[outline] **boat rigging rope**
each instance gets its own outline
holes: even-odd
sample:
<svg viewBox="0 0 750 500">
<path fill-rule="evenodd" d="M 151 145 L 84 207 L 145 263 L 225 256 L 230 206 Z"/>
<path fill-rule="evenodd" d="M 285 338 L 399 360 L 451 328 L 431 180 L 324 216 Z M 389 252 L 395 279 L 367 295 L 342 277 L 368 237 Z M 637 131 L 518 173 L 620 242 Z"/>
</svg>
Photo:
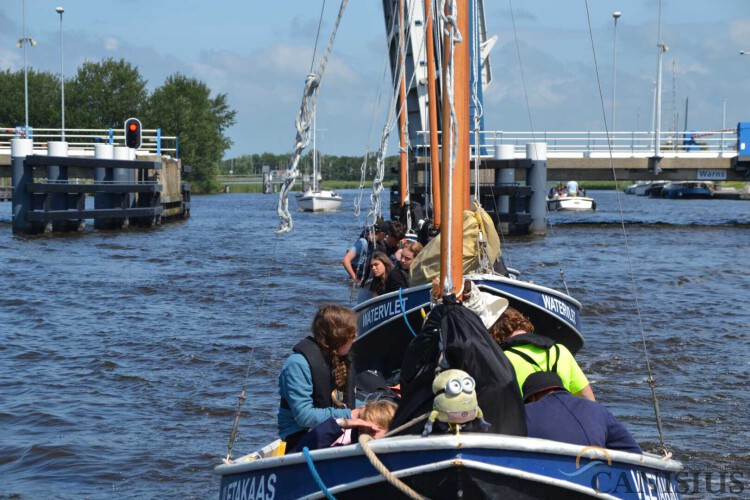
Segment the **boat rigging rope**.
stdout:
<svg viewBox="0 0 750 500">
<path fill-rule="evenodd" d="M 373 466 L 386 480 L 390 484 L 395 487 L 405 495 L 410 498 L 415 499 L 424 499 L 425 497 L 421 496 L 414 490 L 389 471 L 372 450 L 369 445 L 369 442 L 374 438 L 367 434 L 360 434 L 358 441 L 365 455 Z"/>
<path fill-rule="evenodd" d="M 483 108 L 478 96 L 479 92 L 478 90 L 481 83 L 481 74 L 479 70 L 481 63 L 481 53 L 479 39 L 479 18 L 477 0 L 472 0 L 471 8 L 473 14 L 472 47 L 472 51 L 474 58 L 472 62 L 472 76 L 471 99 L 474 106 L 474 170 L 475 182 L 474 199 L 476 204 L 481 206 L 480 195 L 480 165 L 481 157 L 480 134 L 480 128 L 481 118 L 483 114 Z"/>
<path fill-rule="evenodd" d="M 316 73 L 311 72 L 306 78 L 301 105 L 295 121 L 296 132 L 296 142 L 284 180 L 283 186 L 280 190 L 277 212 L 279 219 L 279 226 L 275 233 L 291 232 L 293 226 L 292 218 L 288 208 L 288 195 L 295 181 L 299 174 L 298 165 L 302 152 L 310 142 L 311 136 L 310 128 L 315 109 L 320 83 L 330 57 L 337 32 L 347 4 L 349 0 L 342 0 L 334 27 L 326 50 Z"/>
<path fill-rule="evenodd" d="M 277 235 L 274 239 L 271 254 L 270 262 L 267 267 L 268 273 L 265 279 L 266 285 L 262 294 L 257 316 L 255 329 L 253 329 L 252 340 L 250 351 L 250 358 L 248 362 L 241 392 L 238 398 L 238 404 L 229 441 L 228 451 L 223 463 L 232 463 L 232 454 L 233 446 L 235 442 L 241 415 L 242 406 L 246 398 L 246 389 L 250 375 L 251 367 L 254 360 L 254 356 L 261 319 L 265 317 L 263 313 L 266 299 L 270 286 L 268 286 L 271 282 L 271 275 L 274 267 L 277 243 L 279 239 Z"/>
<path fill-rule="evenodd" d="M 610 167 L 612 171 L 615 184 L 615 190 L 626 253 L 626 258 L 637 315 L 638 322 L 648 375 L 647 383 L 651 389 L 657 427 L 659 435 L 661 450 L 665 457 L 672 456 L 666 447 L 656 389 L 656 384 L 651 367 L 642 319 L 630 249 L 624 219 L 620 190 L 618 185 L 612 150 L 613 146 L 608 129 L 601 82 L 591 24 L 588 0 L 584 0 L 585 5 L 593 59 L 599 93 L 600 103 L 608 146 Z"/>
</svg>

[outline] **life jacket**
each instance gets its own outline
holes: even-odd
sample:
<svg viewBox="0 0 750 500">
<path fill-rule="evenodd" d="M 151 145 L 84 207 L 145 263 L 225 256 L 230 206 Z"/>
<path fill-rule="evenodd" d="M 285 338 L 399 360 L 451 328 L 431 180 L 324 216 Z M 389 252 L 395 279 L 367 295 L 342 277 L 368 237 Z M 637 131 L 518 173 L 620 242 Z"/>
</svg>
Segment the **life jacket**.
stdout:
<svg viewBox="0 0 750 500">
<path fill-rule="evenodd" d="M 502 350 L 512 352 L 522 358 L 528 363 L 537 367 L 539 371 L 556 372 L 558 363 L 560 356 L 560 350 L 558 345 L 550 338 L 542 335 L 531 333 L 526 333 L 512 337 L 501 344 Z M 531 357 L 523 351 L 514 348 L 514 346 L 527 345 L 530 344 L 545 349 L 546 353 L 546 369 L 541 366 Z M 554 364 L 550 367 L 550 349 L 554 347 L 555 351 L 555 359 Z"/>
<path fill-rule="evenodd" d="M 293 347 L 293 351 L 303 355 L 310 366 L 312 378 L 313 386 L 312 398 L 314 407 L 319 408 L 329 408 L 333 406 L 333 400 L 331 396 L 334 385 L 331 360 L 329 356 L 324 355 L 323 351 L 317 344 L 312 337 L 306 337 L 299 342 Z M 349 371 L 349 376 L 344 393 L 344 403 L 350 408 L 354 408 L 354 371 L 351 365 Z M 282 408 L 289 409 L 289 405 L 285 398 L 281 398 L 280 404 Z"/>
</svg>

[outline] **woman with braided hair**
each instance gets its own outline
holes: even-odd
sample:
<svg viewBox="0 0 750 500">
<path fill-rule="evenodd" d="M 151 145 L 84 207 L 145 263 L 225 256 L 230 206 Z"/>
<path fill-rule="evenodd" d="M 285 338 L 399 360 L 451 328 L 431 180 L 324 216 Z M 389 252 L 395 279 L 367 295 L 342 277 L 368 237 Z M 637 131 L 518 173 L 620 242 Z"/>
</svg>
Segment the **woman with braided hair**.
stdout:
<svg viewBox="0 0 750 500">
<path fill-rule="evenodd" d="M 354 407 L 354 373 L 348 355 L 357 333 L 357 318 L 354 312 L 345 307 L 329 304 L 320 307 L 312 322 L 312 337 L 307 337 L 295 345 L 279 376 L 280 405 L 277 420 L 280 437 L 287 442 L 287 449 L 292 449 L 308 430 L 330 418 L 356 418 L 358 411 Z"/>
</svg>

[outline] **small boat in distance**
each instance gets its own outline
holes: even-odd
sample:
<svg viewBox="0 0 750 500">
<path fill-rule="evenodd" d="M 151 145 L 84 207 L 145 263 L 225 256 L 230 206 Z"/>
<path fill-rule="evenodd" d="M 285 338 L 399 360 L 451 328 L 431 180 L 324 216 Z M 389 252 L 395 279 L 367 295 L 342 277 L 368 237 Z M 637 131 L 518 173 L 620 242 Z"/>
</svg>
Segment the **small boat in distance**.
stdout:
<svg viewBox="0 0 750 500">
<path fill-rule="evenodd" d="M 669 182 L 665 184 L 662 190 L 662 197 L 673 199 L 712 199 L 715 188 L 713 182 L 699 181 L 677 181 L 675 182 Z"/>
<path fill-rule="evenodd" d="M 331 190 L 322 190 L 321 185 L 322 177 L 319 171 L 318 164 L 318 154 L 316 146 L 316 114 L 313 114 L 313 172 L 311 181 L 306 190 L 296 196 L 298 208 L 303 211 L 310 212 L 317 212 L 336 211 L 341 208 L 342 198 L 339 194 Z"/>
<path fill-rule="evenodd" d="M 334 191 L 328 190 L 322 190 L 318 188 L 317 190 L 309 189 L 302 193 L 297 198 L 298 208 L 304 211 L 311 212 L 316 212 L 335 211 L 340 209 L 342 202 L 342 197 Z"/>
<path fill-rule="evenodd" d="M 594 199 L 589 197 L 564 195 L 560 196 L 556 195 L 555 196 L 547 198 L 547 207 L 548 211 L 592 211 L 596 210 L 596 203 Z"/>
<path fill-rule="evenodd" d="M 585 190 L 579 187 L 577 182 L 571 181 L 566 185 L 560 183 L 556 186 L 550 188 L 546 199 L 548 211 L 592 211 L 596 209 L 596 204 L 594 199 L 586 196 Z"/>
<path fill-rule="evenodd" d="M 596 201 L 592 198 L 586 196 L 570 195 L 565 193 L 561 194 L 556 193 L 551 196 L 547 196 L 547 210 L 551 212 L 559 210 L 564 210 L 572 212 L 590 212 L 596 210 Z"/>
</svg>

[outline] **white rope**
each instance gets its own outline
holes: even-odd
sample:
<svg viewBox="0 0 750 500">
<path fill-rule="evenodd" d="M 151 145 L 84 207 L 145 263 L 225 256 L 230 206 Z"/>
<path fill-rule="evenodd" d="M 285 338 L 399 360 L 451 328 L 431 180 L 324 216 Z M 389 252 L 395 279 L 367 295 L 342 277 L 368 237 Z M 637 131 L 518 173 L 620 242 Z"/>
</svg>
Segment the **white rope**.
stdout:
<svg viewBox="0 0 750 500">
<path fill-rule="evenodd" d="M 305 83 L 301 105 L 295 121 L 296 132 L 296 141 L 290 161 L 279 196 L 277 212 L 279 219 L 279 226 L 275 233 L 291 232 L 293 226 L 292 216 L 288 209 L 288 194 L 293 186 L 296 179 L 299 175 L 298 165 L 302 152 L 309 143 L 311 136 L 310 126 L 315 110 L 320 83 L 330 57 L 337 32 L 347 4 L 349 0 L 342 0 L 334 27 L 325 53 L 317 72 L 308 74 Z"/>
<path fill-rule="evenodd" d="M 480 156 L 481 152 L 480 141 L 480 125 L 483 112 L 482 106 L 479 97 L 479 85 L 481 85 L 481 74 L 479 70 L 481 62 L 481 56 L 479 38 L 479 20 L 477 0 L 472 0 L 473 23 L 472 38 L 472 51 L 475 59 L 471 62 L 472 68 L 472 77 L 473 81 L 471 91 L 471 97 L 474 107 L 474 163 L 475 181 L 474 200 L 477 205 L 481 206 L 480 197 Z"/>
</svg>

